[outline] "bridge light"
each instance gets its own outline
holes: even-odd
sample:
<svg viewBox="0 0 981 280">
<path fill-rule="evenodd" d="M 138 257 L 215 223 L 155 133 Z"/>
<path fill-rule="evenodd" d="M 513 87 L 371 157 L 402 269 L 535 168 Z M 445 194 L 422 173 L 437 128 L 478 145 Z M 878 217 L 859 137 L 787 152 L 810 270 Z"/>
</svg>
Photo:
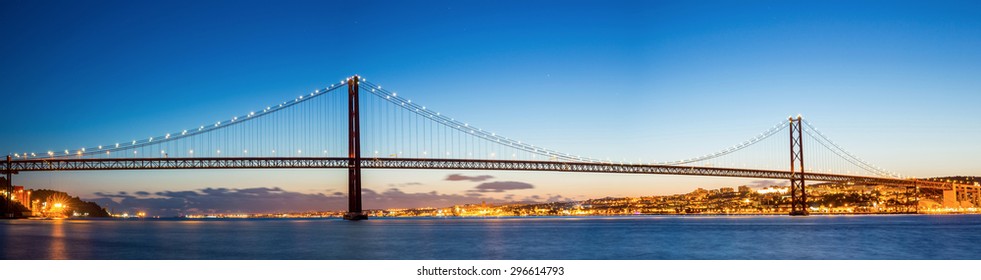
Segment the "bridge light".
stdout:
<svg viewBox="0 0 981 280">
<path fill-rule="evenodd" d="M 49 156 L 53 156 L 54 153 L 52 151 L 48 151 L 47 153 Z"/>
<path fill-rule="evenodd" d="M 248 153 L 248 150 L 243 150 L 243 153 L 246 154 Z"/>
<path fill-rule="evenodd" d="M 217 150 L 217 154 L 220 155 L 221 154 L 221 150 L 219 150 L 221 149 Z"/>
<path fill-rule="evenodd" d="M 297 150 L 298 155 L 299 154 L 302 154 L 302 150 Z"/>
<path fill-rule="evenodd" d="M 116 143 L 115 146 L 117 148 L 121 145 L 118 143 Z"/>
<path fill-rule="evenodd" d="M 189 154 L 192 155 L 194 154 L 194 150 L 192 149 L 193 150 L 189 150 Z"/>
<path fill-rule="evenodd" d="M 169 139 L 170 138 L 170 134 L 169 133 L 165 135 L 165 139 Z"/>
<path fill-rule="evenodd" d="M 148 141 L 149 142 L 151 142 L 153 139 L 153 137 L 150 137 Z"/>
<path fill-rule="evenodd" d="M 187 131 L 188 130 L 183 130 L 181 135 L 186 135 Z"/>
<path fill-rule="evenodd" d="M 103 147 L 104 146 L 99 145 L 98 148 L 99 149 L 101 150 Z"/>
<path fill-rule="evenodd" d="M 272 150 L 272 153 L 274 154 L 277 152 L 274 150 Z"/>
<path fill-rule="evenodd" d="M 393 92 L 392 95 L 393 96 L 397 96 L 397 93 Z"/>
<path fill-rule="evenodd" d="M 199 132 L 201 130 L 203 130 L 204 126 L 200 126 L 199 128 Z"/>
<path fill-rule="evenodd" d="M 379 89 L 383 88 L 379 85 L 379 86 L 376 87 Z"/>
</svg>

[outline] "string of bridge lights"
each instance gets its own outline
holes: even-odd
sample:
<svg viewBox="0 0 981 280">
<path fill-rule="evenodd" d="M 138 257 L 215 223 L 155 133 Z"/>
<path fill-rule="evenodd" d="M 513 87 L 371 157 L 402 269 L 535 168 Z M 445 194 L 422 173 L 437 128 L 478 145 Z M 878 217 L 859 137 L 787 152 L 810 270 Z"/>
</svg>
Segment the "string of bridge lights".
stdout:
<svg viewBox="0 0 981 280">
<path fill-rule="evenodd" d="M 604 161 L 555 151 L 536 146 L 517 140 L 506 137 L 472 126 L 468 123 L 459 121 L 454 118 L 450 118 L 417 103 L 413 103 L 412 100 L 403 97 L 394 92 L 372 83 L 362 78 L 359 87 L 366 89 L 372 94 L 381 98 L 393 104 L 407 109 L 411 112 L 425 118 L 447 126 L 448 127 L 467 134 L 489 141 L 517 149 L 526 152 L 544 156 L 550 159 L 577 162 L 599 163 Z"/>
<path fill-rule="evenodd" d="M 809 128 L 804 131 L 820 142 L 822 141 L 816 138 L 819 137 L 835 148 L 827 147 L 833 152 L 859 167 L 865 169 L 876 174 L 876 175 L 897 178 L 902 178 L 902 175 L 882 169 L 875 165 L 867 162 L 847 151 L 822 133 L 807 120 L 803 120 L 803 123 Z M 840 151 L 845 154 L 843 156 L 834 150 Z M 859 163 L 856 163 L 848 159 L 849 157 Z M 817 134 L 817 136 L 811 135 L 811 131 Z M 874 169 L 872 170 L 868 170 L 868 168 Z"/>
<path fill-rule="evenodd" d="M 564 153 L 536 146 L 496 134 L 446 116 L 417 103 L 379 85 L 370 82 L 360 76 L 359 88 L 368 92 L 408 111 L 456 130 L 485 140 L 533 154 L 541 155 L 551 160 L 592 163 L 614 163 L 609 160 L 601 160 Z M 355 76 L 346 78 L 338 83 L 286 101 L 238 116 L 234 116 L 229 119 L 216 122 L 212 125 L 201 125 L 194 129 L 188 129 L 143 139 L 85 148 L 75 150 L 65 149 L 61 152 L 49 151 L 45 154 L 50 158 L 78 157 L 129 150 L 151 145 L 164 143 L 209 132 L 233 125 L 249 119 L 260 117 L 285 109 L 346 86 Z M 651 163 L 657 165 L 680 165 L 708 160 L 727 155 L 758 143 L 774 135 L 790 125 L 790 121 L 786 119 L 751 139 L 717 152 L 683 160 Z M 805 130 L 815 141 L 819 137 L 835 148 L 827 147 L 839 156 L 860 167 L 881 176 L 900 178 L 897 174 L 886 171 L 864 161 L 845 150 L 825 136 L 805 119 L 804 122 L 811 129 Z M 38 153 L 15 153 L 13 158 L 22 159 L 39 158 Z M 811 134 L 810 130 L 814 130 L 818 136 Z M 193 149 L 188 153 L 194 155 Z M 221 154 L 220 148 L 216 153 Z"/>
<path fill-rule="evenodd" d="M 820 139 L 810 131 L 804 131 L 810 138 L 814 140 L 822 146 L 826 148 L 834 154 L 843 159 L 849 163 L 857 167 L 865 170 L 875 175 L 885 177 L 896 177 L 889 173 L 885 173 L 870 166 L 863 165 L 848 157 L 844 155 L 831 146 Z M 851 174 L 849 169 L 846 173 Z"/>
<path fill-rule="evenodd" d="M 777 124 L 760 134 L 751 139 L 717 152 L 683 160 L 663 162 L 655 163 L 658 165 L 679 165 L 698 162 L 712 159 L 727 155 L 753 145 L 764 140 L 781 131 L 791 123 L 788 119 Z"/>
<path fill-rule="evenodd" d="M 99 145 L 94 147 L 80 148 L 76 150 L 64 149 L 62 154 L 51 150 L 46 153 L 47 158 L 79 157 L 106 154 L 140 148 L 150 145 L 156 145 L 209 132 L 233 125 L 242 121 L 266 115 L 295 105 L 345 86 L 354 77 L 349 77 L 336 84 L 331 85 L 325 88 L 316 90 L 308 95 L 301 95 L 291 100 L 286 101 L 238 116 L 234 116 L 229 119 L 216 122 L 212 125 L 201 125 L 194 129 L 186 129 L 176 132 L 125 142 L 119 142 L 109 145 Z M 531 153 L 541 155 L 554 160 L 562 160 L 580 162 L 604 162 L 599 160 L 555 151 L 528 144 L 522 141 L 512 139 L 472 126 L 468 123 L 458 121 L 403 97 L 378 85 L 370 83 L 362 76 L 359 81 L 362 89 L 368 89 L 371 93 L 421 116 L 443 124 L 462 132 L 490 141 Z M 14 158 L 20 159 L 38 158 L 38 153 L 13 153 Z M 188 153 L 193 155 L 195 150 L 191 149 Z M 217 155 L 221 153 L 220 149 L 216 151 Z"/>
<path fill-rule="evenodd" d="M 277 111 L 285 109 L 342 87 L 352 78 L 349 78 L 324 88 L 315 90 L 308 95 L 301 95 L 296 98 L 257 110 L 238 116 L 234 116 L 229 119 L 215 122 L 213 125 L 201 125 L 194 129 L 185 129 L 178 132 L 166 133 L 162 135 L 122 142 L 118 142 L 110 145 L 99 145 L 94 147 L 80 148 L 76 150 L 70 149 L 64 149 L 63 152 L 49 151 L 41 156 L 47 155 L 47 158 L 54 158 L 77 157 L 106 154 L 132 149 L 141 148 L 145 146 L 159 144 L 201 134 L 233 125 L 249 119 L 255 118 L 270 114 Z M 38 154 L 33 152 L 14 153 L 13 158 L 22 159 L 38 158 Z M 188 152 L 193 155 L 193 149 Z M 220 154 L 220 150 L 216 153 Z"/>
</svg>

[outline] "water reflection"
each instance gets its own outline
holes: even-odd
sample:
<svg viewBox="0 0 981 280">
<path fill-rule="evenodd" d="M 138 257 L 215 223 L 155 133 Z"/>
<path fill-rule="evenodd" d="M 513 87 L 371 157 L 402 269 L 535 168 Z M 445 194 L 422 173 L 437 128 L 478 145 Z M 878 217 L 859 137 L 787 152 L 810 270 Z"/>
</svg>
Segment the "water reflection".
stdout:
<svg viewBox="0 0 981 280">
<path fill-rule="evenodd" d="M 68 259 L 66 245 L 65 224 L 65 220 L 53 220 L 51 228 L 51 237 L 49 249 L 49 254 L 48 259 L 58 259 L 56 260 Z"/>
<path fill-rule="evenodd" d="M 962 244 L 981 244 L 981 215 L 941 216 L 921 215 L 915 216 L 808 217 L 802 218 L 761 216 L 757 217 L 690 216 L 466 219 L 374 219 L 366 221 L 265 219 L 261 220 L 190 220 L 170 219 L 141 221 L 111 220 L 30 220 L 0 221 L 0 259 L 978 259 L 981 254 L 975 247 Z"/>
</svg>

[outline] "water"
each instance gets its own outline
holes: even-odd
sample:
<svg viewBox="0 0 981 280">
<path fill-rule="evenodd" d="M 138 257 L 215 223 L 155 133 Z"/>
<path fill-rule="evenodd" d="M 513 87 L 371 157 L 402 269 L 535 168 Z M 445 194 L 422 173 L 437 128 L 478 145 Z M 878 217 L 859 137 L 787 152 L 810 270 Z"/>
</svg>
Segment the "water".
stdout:
<svg viewBox="0 0 981 280">
<path fill-rule="evenodd" d="M 822 216 L 800 217 L 776 216 L 671 216 L 508 218 L 462 219 L 446 218 L 373 219 L 359 222 L 317 219 L 114 220 L 0 220 L 0 258 L 5 259 L 981 259 L 981 215 L 894 215 L 889 216 Z"/>
</svg>

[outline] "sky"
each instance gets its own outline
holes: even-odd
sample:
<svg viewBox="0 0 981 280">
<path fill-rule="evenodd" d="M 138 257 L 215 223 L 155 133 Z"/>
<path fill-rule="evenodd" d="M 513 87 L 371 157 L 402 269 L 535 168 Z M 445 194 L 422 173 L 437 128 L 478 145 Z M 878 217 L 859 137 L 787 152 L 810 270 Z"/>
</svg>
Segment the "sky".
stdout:
<svg viewBox="0 0 981 280">
<path fill-rule="evenodd" d="M 116 142 L 223 119 L 249 109 L 270 105 L 358 74 L 453 117 L 509 137 L 558 151 L 599 158 L 683 159 L 716 151 L 748 139 L 791 115 L 801 114 L 842 146 L 887 170 L 916 177 L 981 174 L 981 116 L 977 112 L 981 91 L 981 6 L 977 1 L 549 1 L 179 1 L 1 1 L 0 10 L 0 94 L 4 123 L 0 152 L 56 150 Z M 203 211 L 343 210 L 346 176 L 342 170 L 225 170 L 221 171 L 140 171 L 35 173 L 15 176 L 15 184 L 63 190 L 119 208 L 188 209 Z M 457 171 L 369 171 L 365 174 L 366 208 L 413 207 L 516 200 L 538 201 L 684 193 L 697 187 L 714 188 L 743 184 L 764 185 L 775 183 L 744 179 L 669 176 Z M 264 198 L 250 203 L 234 203 L 244 196 Z"/>
</svg>

